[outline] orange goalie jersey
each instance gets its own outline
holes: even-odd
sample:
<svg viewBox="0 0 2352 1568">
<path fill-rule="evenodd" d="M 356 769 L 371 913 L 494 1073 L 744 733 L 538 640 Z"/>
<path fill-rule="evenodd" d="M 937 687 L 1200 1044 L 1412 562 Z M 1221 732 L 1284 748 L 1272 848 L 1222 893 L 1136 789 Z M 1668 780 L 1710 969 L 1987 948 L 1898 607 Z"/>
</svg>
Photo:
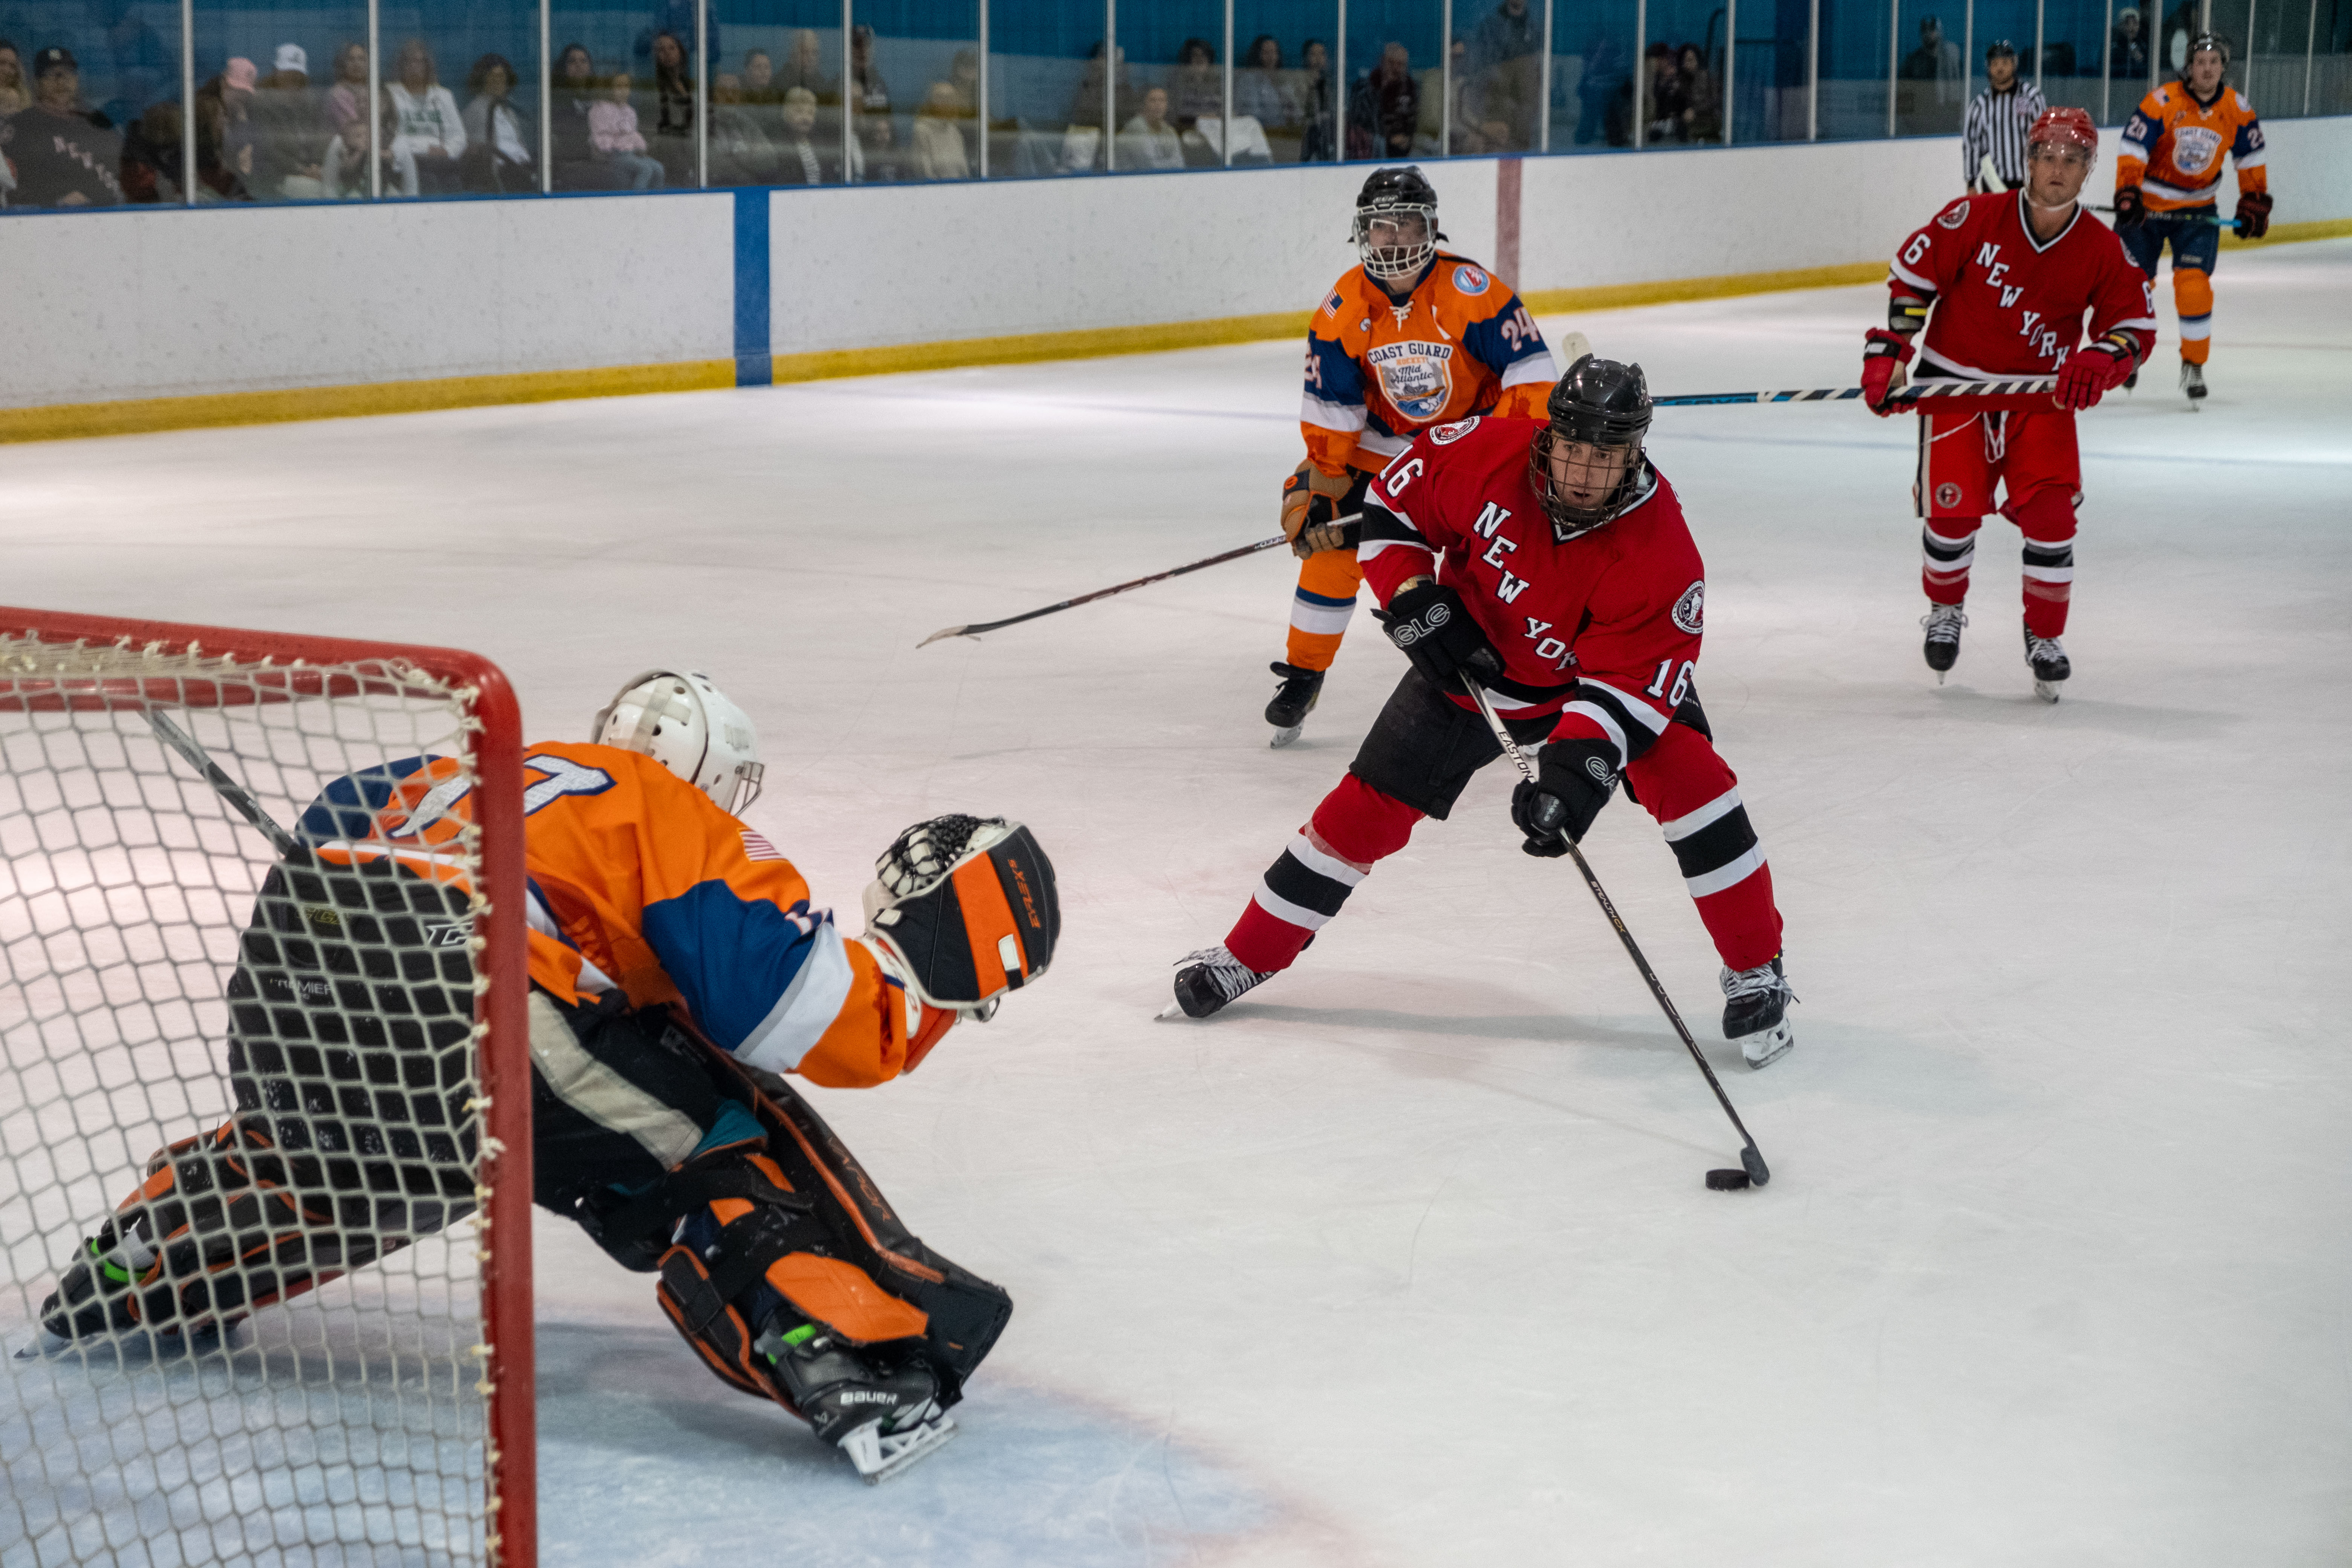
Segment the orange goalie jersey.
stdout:
<svg viewBox="0 0 2352 1568">
<path fill-rule="evenodd" d="M 2210 103 L 2200 103 L 2184 81 L 2167 82 L 2144 97 L 2123 132 L 2117 162 L 2116 186 L 2140 185 L 2147 212 L 2158 214 L 2215 203 L 2225 152 L 2235 164 L 2240 192 L 2251 194 L 2267 191 L 2266 152 L 2263 135 L 2251 102 L 2237 89 L 2221 84 Z"/>
<path fill-rule="evenodd" d="M 531 983 L 569 1005 L 617 988 L 634 1006 L 681 1005 L 711 1042 L 748 1063 L 833 1087 L 864 1087 L 895 1078 L 905 1067 L 910 1031 L 922 1031 L 921 1006 L 860 942 L 844 940 L 826 910 L 811 909 L 806 881 L 768 841 L 648 756 L 595 743 L 539 743 L 524 753 L 529 968 Z M 414 758 L 336 781 L 303 816 L 299 834 L 330 860 L 387 852 L 427 874 L 440 874 L 433 851 L 455 838 L 470 818 L 469 785 L 450 759 Z"/>
<path fill-rule="evenodd" d="M 1407 301 L 1401 306 L 1359 265 L 1343 275 L 1310 321 L 1301 422 L 1309 458 L 1326 475 L 1342 476 L 1350 466 L 1376 474 L 1430 426 L 1486 413 L 1519 417 L 1542 417 L 1550 384 L 1559 374 L 1538 325 L 1511 289 L 1485 268 L 1441 249 Z"/>
</svg>

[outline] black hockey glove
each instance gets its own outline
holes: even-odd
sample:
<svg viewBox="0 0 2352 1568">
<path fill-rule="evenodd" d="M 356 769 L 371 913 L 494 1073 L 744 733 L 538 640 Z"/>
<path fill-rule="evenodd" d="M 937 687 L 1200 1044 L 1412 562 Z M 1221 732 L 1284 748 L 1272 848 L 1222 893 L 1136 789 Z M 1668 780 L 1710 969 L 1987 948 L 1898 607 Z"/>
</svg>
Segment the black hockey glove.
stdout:
<svg viewBox="0 0 2352 1568">
<path fill-rule="evenodd" d="M 1500 676 L 1503 666 L 1500 658 L 1454 589 L 1423 578 L 1403 588 L 1375 616 L 1392 642 L 1404 652 L 1414 668 L 1431 682 L 1450 691 L 1457 689 L 1463 672 L 1483 679 Z"/>
<path fill-rule="evenodd" d="M 2138 228 L 2146 220 L 2147 211 L 2141 188 L 2134 185 L 2116 188 L 2114 198 L 2115 227 L 2121 232 Z"/>
<path fill-rule="evenodd" d="M 1511 803 L 1512 819 L 1526 836 L 1523 852 L 1539 858 L 1558 858 L 1567 852 L 1559 836 L 1564 832 L 1569 842 L 1580 842 L 1619 781 L 1605 742 L 1571 738 L 1547 742 L 1540 754 L 1537 779 L 1516 785 Z"/>
</svg>

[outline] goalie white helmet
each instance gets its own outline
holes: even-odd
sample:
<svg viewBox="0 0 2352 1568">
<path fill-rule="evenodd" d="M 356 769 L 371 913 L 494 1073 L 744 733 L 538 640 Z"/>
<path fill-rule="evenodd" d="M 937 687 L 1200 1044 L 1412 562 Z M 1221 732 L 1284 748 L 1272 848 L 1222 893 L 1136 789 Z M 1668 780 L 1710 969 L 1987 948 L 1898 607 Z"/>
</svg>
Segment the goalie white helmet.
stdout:
<svg viewBox="0 0 2352 1568">
<path fill-rule="evenodd" d="M 730 815 L 740 815 L 760 795 L 764 766 L 757 759 L 757 734 L 748 715 L 700 672 L 652 669 L 635 678 L 596 715 L 591 741 L 648 755 L 670 772 L 705 792 Z"/>
</svg>

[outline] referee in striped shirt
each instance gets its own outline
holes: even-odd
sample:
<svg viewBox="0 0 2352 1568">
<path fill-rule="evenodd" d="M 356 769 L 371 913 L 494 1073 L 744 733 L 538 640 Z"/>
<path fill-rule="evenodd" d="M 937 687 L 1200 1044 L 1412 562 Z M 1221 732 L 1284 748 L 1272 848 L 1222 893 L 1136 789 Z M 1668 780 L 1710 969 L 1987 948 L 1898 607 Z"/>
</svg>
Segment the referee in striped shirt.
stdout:
<svg viewBox="0 0 2352 1568">
<path fill-rule="evenodd" d="M 2008 40 L 1996 40 L 1986 51 L 1989 89 L 1970 100 L 1966 111 L 1962 149 L 1965 188 L 1974 192 L 1997 188 L 1985 183 L 1981 165 L 1989 157 L 2003 185 L 2013 191 L 2024 185 L 2026 171 L 2025 137 L 2030 127 L 2047 107 L 2042 91 L 2031 82 L 2019 79 L 2017 51 Z"/>
</svg>

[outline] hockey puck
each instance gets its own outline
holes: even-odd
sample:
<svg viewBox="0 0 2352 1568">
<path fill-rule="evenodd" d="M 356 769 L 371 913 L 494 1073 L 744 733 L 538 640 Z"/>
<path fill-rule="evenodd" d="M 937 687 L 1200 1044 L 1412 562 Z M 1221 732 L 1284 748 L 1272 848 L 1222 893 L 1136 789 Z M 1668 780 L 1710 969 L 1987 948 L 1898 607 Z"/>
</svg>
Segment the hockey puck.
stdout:
<svg viewBox="0 0 2352 1568">
<path fill-rule="evenodd" d="M 1750 1176 L 1745 1170 L 1734 1168 L 1712 1169 L 1706 1173 L 1706 1185 L 1711 1190 L 1726 1191 L 1744 1189 L 1751 1185 Z"/>
</svg>

